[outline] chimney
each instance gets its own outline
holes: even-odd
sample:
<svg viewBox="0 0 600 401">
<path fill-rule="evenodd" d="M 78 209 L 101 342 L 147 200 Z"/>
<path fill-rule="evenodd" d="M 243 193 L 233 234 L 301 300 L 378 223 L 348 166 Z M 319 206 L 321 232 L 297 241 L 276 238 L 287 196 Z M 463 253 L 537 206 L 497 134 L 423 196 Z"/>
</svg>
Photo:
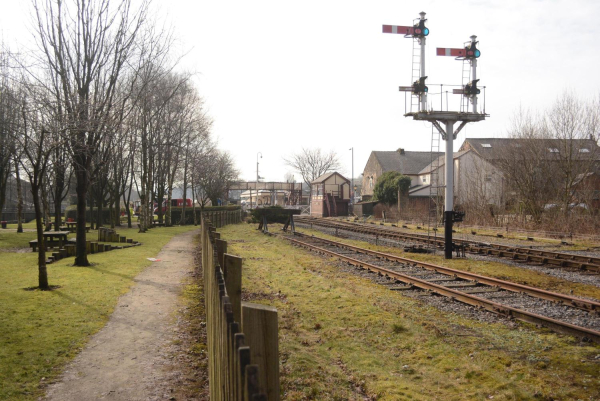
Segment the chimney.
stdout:
<svg viewBox="0 0 600 401">
<path fill-rule="evenodd" d="M 399 153 L 402 155 L 406 154 L 405 153 L 404 149 L 402 148 L 398 148 L 397 151 Z"/>
</svg>

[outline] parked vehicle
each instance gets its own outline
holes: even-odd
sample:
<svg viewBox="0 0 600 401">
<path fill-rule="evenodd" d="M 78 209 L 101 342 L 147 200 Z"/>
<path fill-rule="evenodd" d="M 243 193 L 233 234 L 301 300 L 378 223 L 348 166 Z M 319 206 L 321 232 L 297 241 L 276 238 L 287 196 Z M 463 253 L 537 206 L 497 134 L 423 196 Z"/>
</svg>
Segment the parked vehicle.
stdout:
<svg viewBox="0 0 600 401">
<path fill-rule="evenodd" d="M 180 199 L 171 199 L 171 207 L 183 207 L 184 203 L 184 199 L 182 198 L 178 198 Z M 186 207 L 192 207 L 192 200 L 188 198 L 186 200 L 185 198 L 185 203 Z M 167 201 L 166 198 L 163 202 L 162 207 L 162 211 L 166 213 L 167 205 Z M 158 208 L 157 206 L 154 210 L 154 214 L 158 213 Z"/>
</svg>

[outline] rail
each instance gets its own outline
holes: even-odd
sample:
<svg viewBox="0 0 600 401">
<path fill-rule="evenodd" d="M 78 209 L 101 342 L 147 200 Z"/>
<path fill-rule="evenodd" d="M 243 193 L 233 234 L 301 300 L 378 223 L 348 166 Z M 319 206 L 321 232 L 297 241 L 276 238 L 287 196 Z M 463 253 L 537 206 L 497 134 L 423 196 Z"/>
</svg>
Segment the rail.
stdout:
<svg viewBox="0 0 600 401">
<path fill-rule="evenodd" d="M 345 248 L 358 252 L 371 255 L 379 259 L 393 260 L 411 265 L 415 265 L 441 273 L 446 269 L 441 266 L 416 261 L 351 246 L 317 237 L 303 235 L 297 232 L 294 237 L 285 236 L 284 238 L 297 245 L 325 255 L 332 256 L 350 264 L 402 282 L 406 284 L 439 294 L 491 312 L 505 315 L 527 322 L 542 325 L 555 331 L 600 343 L 600 332 L 568 323 L 549 317 L 530 312 L 526 310 L 502 304 L 453 288 L 391 270 L 381 266 L 356 258 L 329 250 L 321 246 L 306 242 L 306 240 L 315 240 L 322 243 Z M 567 299 L 571 297 L 555 293 L 476 275 L 475 277 L 463 278 L 482 284 L 488 281 L 487 285 L 500 287 L 515 292 L 525 292 L 530 295 L 543 299 L 561 303 L 590 311 L 596 311 L 599 303 L 580 299 Z M 456 276 L 466 273 L 456 271 Z M 454 274 L 446 270 L 445 274 Z"/>
</svg>

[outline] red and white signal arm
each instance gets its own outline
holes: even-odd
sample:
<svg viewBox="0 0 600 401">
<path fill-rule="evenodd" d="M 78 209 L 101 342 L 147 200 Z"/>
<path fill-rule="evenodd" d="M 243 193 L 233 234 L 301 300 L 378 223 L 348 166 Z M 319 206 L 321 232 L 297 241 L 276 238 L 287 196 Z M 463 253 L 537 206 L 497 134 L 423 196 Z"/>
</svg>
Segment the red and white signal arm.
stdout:
<svg viewBox="0 0 600 401">
<path fill-rule="evenodd" d="M 383 25 L 383 28 L 382 32 L 385 33 L 401 34 L 408 35 L 412 35 L 416 32 L 414 32 L 415 28 L 411 26 L 405 26 L 387 25 Z"/>
<path fill-rule="evenodd" d="M 462 57 L 467 57 L 467 51 L 465 48 L 459 49 L 461 48 L 437 48 L 437 52 L 436 55 L 439 56 L 443 56 Z"/>
</svg>

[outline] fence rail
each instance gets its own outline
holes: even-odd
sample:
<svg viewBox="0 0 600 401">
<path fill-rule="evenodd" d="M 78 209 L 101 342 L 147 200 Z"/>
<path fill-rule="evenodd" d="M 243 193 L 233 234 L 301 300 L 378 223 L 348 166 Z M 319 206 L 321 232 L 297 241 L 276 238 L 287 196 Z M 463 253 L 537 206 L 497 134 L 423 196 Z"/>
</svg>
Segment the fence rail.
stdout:
<svg viewBox="0 0 600 401">
<path fill-rule="evenodd" d="M 279 400 L 279 372 L 277 310 L 268 306 L 241 302 L 242 259 L 227 253 L 227 242 L 222 239 L 216 228 L 241 222 L 241 211 L 218 211 L 203 213 L 201 235 L 202 259 L 205 299 L 210 399 L 243 401 L 258 400 Z"/>
</svg>

